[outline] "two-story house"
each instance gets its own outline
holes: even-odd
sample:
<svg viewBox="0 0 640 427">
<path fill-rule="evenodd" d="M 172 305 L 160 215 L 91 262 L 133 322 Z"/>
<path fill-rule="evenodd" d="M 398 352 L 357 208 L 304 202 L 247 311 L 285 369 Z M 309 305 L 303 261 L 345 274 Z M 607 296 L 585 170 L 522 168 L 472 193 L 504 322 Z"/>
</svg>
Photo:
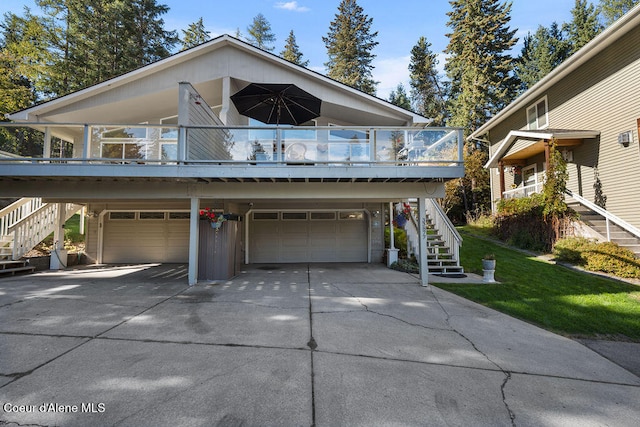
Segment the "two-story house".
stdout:
<svg viewBox="0 0 640 427">
<path fill-rule="evenodd" d="M 444 182 L 463 175 L 461 130 L 428 127 L 429 120 L 226 35 L 88 88 L 9 115 L 15 133 L 17 125 L 38 130 L 45 143 L 42 158 L 0 156 L 0 197 L 40 198 L 53 207 L 49 213 L 59 234 L 67 212 L 84 206 L 87 217 L 86 254 L 97 263 L 177 262 L 189 264 L 189 283 L 208 277 L 204 264 L 221 263 L 233 274 L 241 263 L 382 262 L 385 251 L 384 230 L 390 204 L 416 197 L 422 219 L 433 200 L 444 195 Z M 292 84 L 320 102 L 316 117 L 298 125 L 267 125 L 240 112 L 232 97 L 253 83 Z M 199 213 L 207 208 L 228 215 L 228 220 L 214 233 Z M 73 155 L 61 158 L 50 150 L 56 138 L 73 144 Z M 11 226 L 16 238 L 22 238 L 41 223 L 43 219 Z M 427 281 L 425 246 L 421 251 L 423 284 Z M 425 237 L 424 221 L 417 221 Z M 25 248 L 30 244 L 13 245 Z"/>
<path fill-rule="evenodd" d="M 549 155 L 549 144 L 554 141 L 566 160 L 569 178 L 567 186 L 572 196 L 567 199 L 582 215 L 583 220 L 600 234 L 602 238 L 616 241 L 640 253 L 637 239 L 640 235 L 640 213 L 638 198 L 640 190 L 640 149 L 638 138 L 640 131 L 640 6 L 636 6 L 472 134 L 469 138 L 490 145 L 490 159 L 486 165 L 491 171 L 492 200 L 529 195 L 542 189 Z"/>
</svg>

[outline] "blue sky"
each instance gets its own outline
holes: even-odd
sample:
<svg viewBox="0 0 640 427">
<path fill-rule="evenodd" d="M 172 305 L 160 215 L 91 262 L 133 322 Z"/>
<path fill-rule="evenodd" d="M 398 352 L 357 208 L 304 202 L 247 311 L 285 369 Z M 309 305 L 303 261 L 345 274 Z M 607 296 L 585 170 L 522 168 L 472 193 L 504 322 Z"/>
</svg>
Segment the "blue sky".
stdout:
<svg viewBox="0 0 640 427">
<path fill-rule="evenodd" d="M 170 11 L 163 16 L 167 29 L 181 30 L 201 17 L 213 37 L 226 33 L 235 35 L 238 28 L 243 36 L 255 16 L 260 12 L 267 18 L 276 36 L 275 54 L 283 49 L 286 37 L 292 29 L 304 58 L 310 61 L 309 68 L 325 74 L 326 50 L 321 38 L 327 34 L 330 22 L 334 19 L 340 0 L 224 0 L 157 0 L 170 7 Z M 408 92 L 408 66 L 411 50 L 420 36 L 425 36 L 432 45 L 431 50 L 440 55 L 439 69 L 443 67 L 445 59 L 442 53 L 449 42 L 445 35 L 448 31 L 446 12 L 450 10 L 449 0 L 397 0 L 392 2 L 376 0 L 358 0 L 358 4 L 364 9 L 364 13 L 373 18 L 372 31 L 378 31 L 378 45 L 374 51 L 377 56 L 374 62 L 373 78 L 379 82 L 377 95 L 386 99 L 391 91 L 402 82 Z M 575 0 L 512 0 L 511 29 L 518 28 L 519 43 L 513 55 L 519 54 L 523 37 L 529 32 L 534 32 L 539 25 L 547 26 L 555 21 L 559 23 L 569 21 Z M 20 14 L 25 5 L 36 11 L 34 0 L 0 0 L 0 14 L 10 11 Z"/>
</svg>

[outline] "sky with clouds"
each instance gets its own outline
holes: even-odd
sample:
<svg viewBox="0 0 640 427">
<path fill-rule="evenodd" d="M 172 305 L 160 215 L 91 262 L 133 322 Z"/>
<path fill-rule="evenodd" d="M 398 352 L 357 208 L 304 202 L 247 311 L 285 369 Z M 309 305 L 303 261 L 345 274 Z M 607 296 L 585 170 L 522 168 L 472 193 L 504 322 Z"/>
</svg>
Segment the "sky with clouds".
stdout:
<svg viewBox="0 0 640 427">
<path fill-rule="evenodd" d="M 171 9 L 163 17 L 167 29 L 182 30 L 201 17 L 212 37 L 227 33 L 234 36 L 238 31 L 244 36 L 257 13 L 262 13 L 269 22 L 276 37 L 274 54 L 281 52 L 289 32 L 293 30 L 299 47 L 310 68 L 325 74 L 326 48 L 321 38 L 328 33 L 330 22 L 335 18 L 340 0 L 308 0 L 286 1 L 262 0 L 156 0 L 161 4 L 165 4 Z M 448 42 L 446 35 L 450 30 L 447 26 L 449 6 L 449 0 L 397 0 L 393 2 L 376 0 L 358 0 L 358 4 L 373 21 L 372 30 L 378 32 L 373 74 L 374 80 L 379 81 L 377 95 L 386 99 L 390 93 L 399 83 L 403 83 L 408 92 L 408 66 L 411 48 L 415 45 L 420 36 L 425 36 L 432 45 L 430 49 L 440 57 L 440 70 L 444 65 L 445 58 L 443 52 Z M 523 37 L 529 32 L 534 32 L 539 25 L 549 26 L 554 21 L 561 23 L 569 20 L 575 0 L 512 0 L 511 29 L 518 29 L 517 34 L 520 40 L 514 55 L 519 54 Z M 34 0 L 0 0 L 0 15 L 8 11 L 21 14 L 25 5 L 37 12 Z"/>
</svg>

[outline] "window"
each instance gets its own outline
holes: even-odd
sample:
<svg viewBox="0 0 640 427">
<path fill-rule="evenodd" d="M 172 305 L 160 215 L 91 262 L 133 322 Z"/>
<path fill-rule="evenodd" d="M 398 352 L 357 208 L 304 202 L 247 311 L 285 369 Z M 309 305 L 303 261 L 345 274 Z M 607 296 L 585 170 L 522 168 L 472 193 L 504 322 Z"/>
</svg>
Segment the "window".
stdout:
<svg viewBox="0 0 640 427">
<path fill-rule="evenodd" d="M 545 97 L 538 101 L 533 105 L 527 108 L 527 121 L 529 130 L 533 130 L 546 128 L 548 125 L 548 111 L 547 98 Z"/>
<path fill-rule="evenodd" d="M 256 220 L 277 220 L 278 218 L 278 212 L 254 212 L 253 215 L 253 219 Z"/>
<path fill-rule="evenodd" d="M 190 219 L 190 213 L 188 212 L 169 212 L 169 219 L 172 220 L 181 220 Z"/>
<path fill-rule="evenodd" d="M 283 220 L 307 220 L 307 212 L 283 212 L 282 217 Z"/>
<path fill-rule="evenodd" d="M 110 212 L 109 215 L 110 220 L 131 220 L 135 219 L 135 212 Z"/>
<path fill-rule="evenodd" d="M 364 218 L 364 213 L 361 211 L 354 211 L 352 212 L 340 212 L 340 220 L 363 220 Z"/>
<path fill-rule="evenodd" d="M 142 220 L 149 220 L 156 219 L 164 220 L 165 216 L 164 212 L 140 212 L 139 215 L 139 219 Z"/>
<path fill-rule="evenodd" d="M 336 218 L 336 213 L 334 212 L 311 212 L 311 220 L 335 220 Z"/>
</svg>

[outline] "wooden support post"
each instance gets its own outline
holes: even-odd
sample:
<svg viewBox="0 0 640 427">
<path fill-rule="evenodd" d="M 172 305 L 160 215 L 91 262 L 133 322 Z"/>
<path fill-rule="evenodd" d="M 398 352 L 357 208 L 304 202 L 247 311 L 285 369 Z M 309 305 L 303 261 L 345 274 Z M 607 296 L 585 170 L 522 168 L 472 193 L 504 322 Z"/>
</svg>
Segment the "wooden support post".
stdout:
<svg viewBox="0 0 640 427">
<path fill-rule="evenodd" d="M 500 180 L 499 178 L 500 192 L 500 199 L 504 199 L 504 192 L 506 191 L 505 180 L 504 169 L 504 165 L 503 161 L 499 161 L 498 166 L 499 170 L 499 174 Z"/>
</svg>

